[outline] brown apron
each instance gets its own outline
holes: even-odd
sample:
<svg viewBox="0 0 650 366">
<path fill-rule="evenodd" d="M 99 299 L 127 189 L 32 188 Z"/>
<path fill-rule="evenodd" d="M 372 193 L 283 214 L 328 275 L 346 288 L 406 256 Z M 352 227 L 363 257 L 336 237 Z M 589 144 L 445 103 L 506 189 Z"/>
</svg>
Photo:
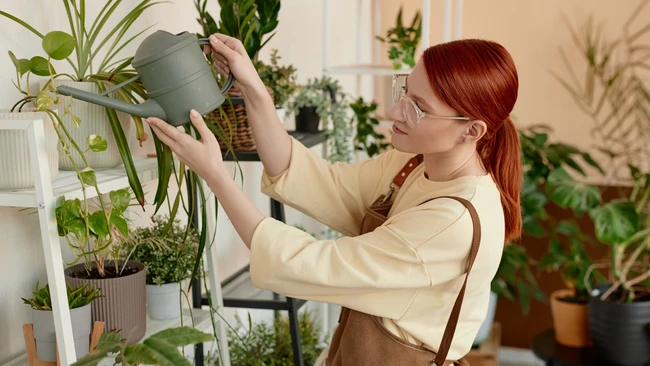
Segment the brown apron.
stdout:
<svg viewBox="0 0 650 366">
<path fill-rule="evenodd" d="M 383 325 L 380 318 L 343 307 L 341 313 L 338 326 L 333 336 L 325 365 L 331 366 L 400 365 L 427 366 L 431 365 L 446 366 L 453 363 L 457 365 L 470 365 L 465 359 L 455 360 L 446 360 L 457 324 L 466 287 L 468 276 L 478 251 L 481 235 L 480 224 L 477 212 L 471 203 L 463 198 L 448 196 L 434 198 L 421 203 L 422 204 L 438 198 L 449 198 L 457 200 L 467 208 L 473 221 L 473 237 L 467 265 L 467 275 L 454 305 L 437 353 L 423 347 L 412 344 L 394 335 Z M 408 176 L 424 159 L 419 155 L 409 160 L 394 179 L 390 193 L 380 196 L 366 211 L 366 215 L 362 224 L 362 234 L 372 231 L 384 223 L 391 207 L 395 190 L 400 188 Z"/>
</svg>

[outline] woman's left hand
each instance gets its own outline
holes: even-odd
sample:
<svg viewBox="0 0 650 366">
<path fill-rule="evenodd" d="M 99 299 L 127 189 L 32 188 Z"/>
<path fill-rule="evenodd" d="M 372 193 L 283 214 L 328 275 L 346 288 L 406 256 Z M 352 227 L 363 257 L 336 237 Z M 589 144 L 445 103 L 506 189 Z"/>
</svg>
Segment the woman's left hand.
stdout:
<svg viewBox="0 0 650 366">
<path fill-rule="evenodd" d="M 205 180 L 211 180 L 225 173 L 225 167 L 223 163 L 221 151 L 219 144 L 214 135 L 205 123 L 201 115 L 197 111 L 193 110 L 189 113 L 191 121 L 200 134 L 201 139 L 197 140 L 193 137 L 185 133 L 180 131 L 175 127 L 158 118 L 152 117 L 145 119 L 160 140 L 172 149 L 180 160 Z"/>
</svg>

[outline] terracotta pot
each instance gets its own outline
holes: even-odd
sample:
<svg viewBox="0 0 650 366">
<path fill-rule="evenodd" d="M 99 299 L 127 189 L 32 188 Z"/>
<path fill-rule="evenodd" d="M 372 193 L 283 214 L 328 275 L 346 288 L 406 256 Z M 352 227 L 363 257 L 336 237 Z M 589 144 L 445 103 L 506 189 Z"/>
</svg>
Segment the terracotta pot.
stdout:
<svg viewBox="0 0 650 366">
<path fill-rule="evenodd" d="M 584 304 L 559 300 L 563 297 L 571 295 L 572 291 L 568 289 L 562 289 L 551 292 L 551 310 L 556 341 L 563 345 L 571 347 L 586 347 L 591 346 L 592 342 L 589 330 L 589 323 L 588 308 L 586 303 Z"/>
<path fill-rule="evenodd" d="M 127 338 L 127 344 L 133 344 L 138 342 L 144 337 L 146 330 L 146 269 L 143 264 L 133 261 L 128 261 L 129 268 L 134 268 L 137 272 L 115 278 L 95 279 L 78 278 L 76 274 L 84 271 L 84 264 L 80 263 L 65 269 L 66 281 L 73 287 L 88 284 L 89 288 L 101 288 L 100 294 L 105 297 L 93 300 L 92 313 L 92 321 L 105 321 L 107 331 L 118 330 L 123 338 Z M 112 266 L 112 262 L 106 264 Z M 96 268 L 93 262 L 92 268 Z M 123 262 L 119 262 L 121 267 Z"/>
</svg>

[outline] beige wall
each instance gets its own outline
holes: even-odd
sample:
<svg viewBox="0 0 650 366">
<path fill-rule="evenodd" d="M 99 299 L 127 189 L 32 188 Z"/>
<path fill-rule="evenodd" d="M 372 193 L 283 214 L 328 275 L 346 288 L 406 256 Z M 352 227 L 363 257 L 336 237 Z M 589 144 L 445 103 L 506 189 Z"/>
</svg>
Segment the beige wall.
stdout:
<svg viewBox="0 0 650 366">
<path fill-rule="evenodd" d="M 508 49 L 514 59 L 518 69 L 520 85 L 518 101 L 513 112 L 517 125 L 524 126 L 540 123 L 549 124 L 555 130 L 557 139 L 586 149 L 595 142 L 588 132 L 594 124 L 576 105 L 568 93 L 550 73 L 554 71 L 564 78 L 569 76 L 558 49 L 563 48 L 580 78 L 585 71 L 583 57 L 578 54 L 563 19 L 563 14 L 573 24 L 579 24 L 592 13 L 596 21 L 605 23 L 605 35 L 611 39 L 621 35 L 622 26 L 639 4 L 638 0 L 621 1 L 603 0 L 465 0 L 464 4 L 462 38 L 477 38 L 493 40 L 500 43 Z M 421 9 L 421 0 L 405 0 L 398 2 L 384 0 L 382 4 L 383 15 L 382 20 L 384 30 L 393 25 L 399 5 L 404 3 L 405 19 L 409 21 L 416 9 Z M 443 42 L 443 1 L 432 1 L 431 22 L 431 44 Z M 634 29 L 640 29 L 639 25 L 646 25 L 650 16 L 650 6 L 646 6 L 636 20 Z M 650 44 L 650 37 L 646 37 L 645 45 Z"/>
</svg>

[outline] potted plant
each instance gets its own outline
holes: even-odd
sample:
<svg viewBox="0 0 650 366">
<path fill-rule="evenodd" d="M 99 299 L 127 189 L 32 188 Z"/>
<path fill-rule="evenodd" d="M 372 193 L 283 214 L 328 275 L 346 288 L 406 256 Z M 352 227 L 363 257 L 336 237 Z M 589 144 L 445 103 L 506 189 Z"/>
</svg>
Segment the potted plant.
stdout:
<svg viewBox="0 0 650 366">
<path fill-rule="evenodd" d="M 139 344 L 132 344 L 115 332 L 107 332 L 102 334 L 92 354 L 81 358 L 70 366 L 96 366 L 105 359 L 113 358 L 115 363 L 123 366 L 142 365 L 179 366 L 188 366 L 192 365 L 178 349 L 182 347 L 204 342 L 209 342 L 214 340 L 213 336 L 190 327 L 186 326 L 166 329 L 152 335 Z"/>
<path fill-rule="evenodd" d="M 593 284 L 604 279 L 599 272 L 589 271 L 593 263 L 586 253 L 585 244 L 591 241 L 589 237 L 580 231 L 579 227 L 574 222 L 562 221 L 558 224 L 556 237 L 551 239 L 549 250 L 545 257 L 540 261 L 539 266 L 540 270 L 559 271 L 565 284 L 566 288 L 553 291 L 550 295 L 551 303 L 551 311 L 555 338 L 558 343 L 571 347 L 589 347 L 592 343 L 588 323 L 588 312 L 587 305 L 590 295 L 587 284 Z M 553 175 L 549 181 L 549 187 L 554 187 L 555 181 Z M 560 233 L 569 244 L 564 246 L 559 237 Z"/>
<path fill-rule="evenodd" d="M 249 313 L 247 326 L 243 326 L 240 318 L 236 316 L 238 323 L 235 328 L 228 329 L 228 341 L 231 364 L 242 366 L 273 365 L 293 365 L 293 350 L 288 318 L 285 316 L 276 318 L 272 323 L 262 322 L 253 324 Z M 303 311 L 298 316 L 298 321 L 303 359 L 305 365 L 313 365 L 327 345 L 323 340 L 328 336 L 321 334 L 321 329 L 312 311 Z M 213 359 L 209 354 L 205 364 L 217 366 L 221 364 L 218 359 Z"/>
<path fill-rule="evenodd" d="M 119 58 L 120 52 L 144 31 L 139 32 L 134 36 L 125 37 L 144 11 L 160 2 L 143 0 L 132 8 L 122 10 L 127 14 L 120 18 L 116 17 L 120 1 L 108 0 L 95 19 L 87 17 L 84 2 L 61 0 L 70 24 L 70 33 L 54 31 L 44 35 L 26 22 L 8 13 L 0 11 L 1 15 L 23 26 L 41 39 L 45 57 L 38 56 L 19 60 L 22 68 L 21 75 L 27 70 L 37 76 L 48 76 L 40 82 L 41 90 L 31 93 L 24 93 L 24 98 L 19 102 L 31 102 L 36 106 L 38 97 L 44 102 L 43 93 L 47 93 L 59 106 L 60 122 L 65 128 L 67 138 L 81 149 L 70 149 L 71 160 L 62 154 L 59 165 L 62 169 L 76 170 L 73 164 L 80 168 L 90 167 L 97 169 L 114 167 L 124 162 L 130 184 L 140 204 L 144 206 L 144 194 L 136 172 L 127 140 L 133 119 L 136 129 L 136 136 L 142 144 L 147 138 L 141 118 L 81 101 L 63 104 L 66 99 L 56 95 L 56 85 L 67 85 L 95 93 L 100 93 L 137 75 L 129 66 L 133 57 Z M 135 81 L 110 95 L 126 102 L 135 102 L 139 99 L 148 99 L 140 81 Z M 86 143 L 89 135 L 98 135 L 106 139 L 106 148 L 100 152 L 94 150 Z M 72 74 L 57 72 L 53 60 L 60 61 L 65 60 L 73 70 Z M 159 190 L 166 190 L 166 179 L 160 179 Z M 78 150 L 84 151 L 89 155 L 83 158 Z M 157 202 L 164 196 L 161 192 L 157 197 Z M 165 170 L 160 169 L 161 178 Z M 115 22 L 112 27 L 109 18 Z M 74 51 L 76 57 L 70 57 Z"/>
<path fill-rule="evenodd" d="M 22 298 L 23 302 L 32 308 L 32 323 L 38 360 L 50 362 L 57 362 L 57 353 L 56 338 L 52 308 L 52 303 L 48 284 L 42 287 L 37 282 L 31 298 Z M 70 309 L 70 314 L 76 354 L 81 357 L 89 352 L 90 342 L 90 335 L 92 331 L 91 310 L 93 300 L 100 298 L 99 289 L 91 289 L 84 285 L 74 289 L 68 285 L 67 289 L 68 305 Z"/>
<path fill-rule="evenodd" d="M 2 130 L 0 133 L 0 169 L 3 173 L 0 177 L 0 189 L 4 190 L 23 189 L 33 188 L 35 180 L 33 175 L 29 150 L 29 143 L 28 136 L 26 131 L 9 130 Z M 51 180 L 53 181 L 58 177 L 59 171 L 59 154 L 57 148 L 58 138 L 52 121 L 48 113 L 36 110 L 34 107 L 26 106 L 20 110 L 0 109 L 0 120 L 34 120 L 39 119 L 44 121 L 44 128 L 47 154 Z"/>
<path fill-rule="evenodd" d="M 203 31 L 203 38 L 215 33 L 224 34 L 239 39 L 242 43 L 254 65 L 258 66 L 258 56 L 260 51 L 274 35 L 269 33 L 274 31 L 278 24 L 278 16 L 281 6 L 280 0 L 254 0 L 243 2 L 236 0 L 219 0 L 220 10 L 220 16 L 218 22 L 206 11 L 208 0 L 195 0 L 195 6 L 199 15 L 197 20 Z M 247 117 L 244 101 L 239 90 L 233 86 L 227 95 L 229 100 L 217 110 L 207 115 L 208 125 L 218 138 L 222 149 L 232 151 L 250 151 L 256 149 Z M 267 89 L 271 95 L 273 91 L 267 85 Z"/>
<path fill-rule="evenodd" d="M 144 264 L 147 268 L 146 281 L 146 287 L 147 309 L 150 317 L 155 320 L 164 320 L 177 318 L 181 316 L 181 300 L 182 282 L 190 277 L 195 260 L 198 246 L 198 235 L 193 228 L 188 232 L 178 221 L 172 222 L 165 218 L 154 216 L 153 221 L 153 226 L 136 229 L 130 235 L 124 247 L 125 252 L 131 252 L 131 259 Z M 148 241 L 159 241 L 159 246 L 146 245 Z"/>
<path fill-rule="evenodd" d="M 262 61 L 258 61 L 256 68 L 260 77 L 266 86 L 271 89 L 276 108 L 280 121 L 283 122 L 285 118 L 285 107 L 289 99 L 298 89 L 298 85 L 296 81 L 296 70 L 293 65 L 285 66 L 278 65 L 278 59 L 280 59 L 277 48 L 271 51 L 270 64 L 267 64 Z"/>
<path fill-rule="evenodd" d="M 395 26 L 387 31 L 386 38 L 379 36 L 375 38 L 389 45 L 388 55 L 392 63 L 393 68 L 397 70 L 413 68 L 416 64 L 415 57 L 415 52 L 421 37 L 422 28 L 421 27 L 421 16 L 420 11 L 416 12 L 410 26 L 404 27 L 402 19 L 402 7 L 400 7 L 397 17 Z"/>
<path fill-rule="evenodd" d="M 92 311 L 93 321 L 105 321 L 107 329 L 119 329 L 124 336 L 129 335 L 130 341 L 137 342 L 144 336 L 146 329 L 146 299 L 145 295 L 146 273 L 145 266 L 141 263 L 130 260 L 129 256 L 124 256 L 122 247 L 129 230 L 124 214 L 130 203 L 131 197 L 126 189 L 109 192 L 110 203 L 99 200 L 101 207 L 94 210 L 89 204 L 78 199 L 62 199 L 56 210 L 56 215 L 59 234 L 68 244 L 76 259 L 64 272 L 68 283 L 74 286 L 87 285 L 92 288 L 99 288 L 105 297 L 96 301 Z M 91 170 L 82 172 L 81 178 L 85 183 L 96 187 L 95 173 Z M 155 241 L 147 243 L 155 246 Z"/>
<path fill-rule="evenodd" d="M 377 108 L 377 104 L 374 100 L 370 103 L 366 103 L 361 96 L 356 101 L 350 104 L 350 108 L 353 110 L 356 123 L 356 134 L 354 140 L 355 146 L 355 150 L 364 152 L 368 157 L 372 157 L 381 153 L 390 146 L 384 142 L 385 136 L 374 129 L 380 124 L 374 114 Z"/>
<path fill-rule="evenodd" d="M 535 125 L 519 130 L 524 170 L 524 183 L 521 195 L 521 202 L 523 214 L 524 232 L 530 236 L 550 238 L 547 254 L 539 261 L 538 269 L 549 271 L 561 271 L 561 275 L 568 287 L 549 294 L 556 341 L 567 346 L 582 347 L 590 344 L 586 305 L 587 295 L 583 280 L 583 275 L 592 262 L 585 252 L 585 244 L 598 244 L 580 231 L 574 220 L 557 220 L 546 212 L 546 205 L 558 198 L 557 186 L 558 178 L 567 173 L 566 168 L 581 176 L 586 176 L 585 166 L 589 166 L 602 174 L 603 170 L 589 153 L 582 151 L 571 145 L 549 141 L 549 135 L 554 131 L 546 125 Z M 585 213 L 578 205 L 573 212 L 577 217 Z"/>
</svg>

